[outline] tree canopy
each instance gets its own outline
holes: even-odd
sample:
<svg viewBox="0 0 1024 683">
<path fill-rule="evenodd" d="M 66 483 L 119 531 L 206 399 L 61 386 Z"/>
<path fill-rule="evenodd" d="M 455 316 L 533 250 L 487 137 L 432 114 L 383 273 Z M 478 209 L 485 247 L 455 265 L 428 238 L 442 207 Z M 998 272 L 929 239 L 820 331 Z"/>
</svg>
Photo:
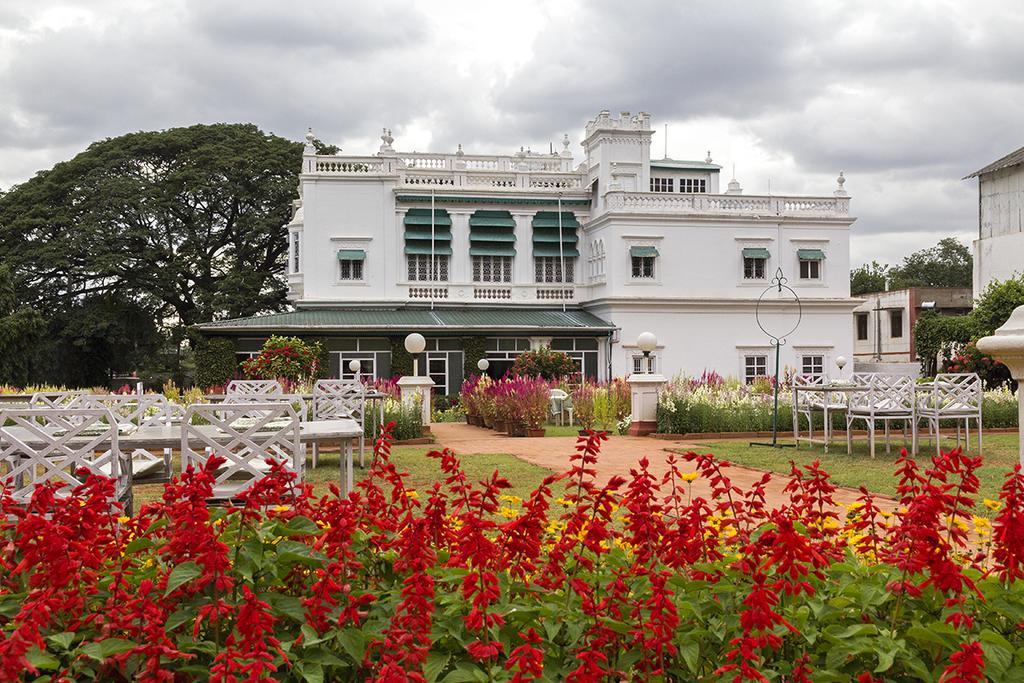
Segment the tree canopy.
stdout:
<svg viewBox="0 0 1024 683">
<path fill-rule="evenodd" d="M 920 250 L 905 257 L 901 263 L 891 267 L 876 261 L 850 271 L 851 295 L 855 296 L 885 290 L 888 281 L 888 289 L 901 289 L 913 287 L 971 287 L 973 278 L 973 258 L 969 247 L 952 237 L 941 239 L 936 246 Z"/>
<path fill-rule="evenodd" d="M 296 197 L 303 145 L 261 131 L 253 124 L 217 124 L 129 134 L 94 143 L 82 153 L 39 174 L 0 197 L 0 262 L 21 277 L 17 298 L 35 310 L 44 312 L 52 324 L 63 316 L 81 317 L 85 306 L 93 333 L 126 317 L 125 305 L 130 305 L 133 320 L 140 314 L 163 332 L 172 347 L 179 348 L 189 326 L 217 318 L 243 316 L 281 309 L 285 303 L 286 284 L 283 276 L 287 247 L 286 230 L 292 200 Z"/>
</svg>

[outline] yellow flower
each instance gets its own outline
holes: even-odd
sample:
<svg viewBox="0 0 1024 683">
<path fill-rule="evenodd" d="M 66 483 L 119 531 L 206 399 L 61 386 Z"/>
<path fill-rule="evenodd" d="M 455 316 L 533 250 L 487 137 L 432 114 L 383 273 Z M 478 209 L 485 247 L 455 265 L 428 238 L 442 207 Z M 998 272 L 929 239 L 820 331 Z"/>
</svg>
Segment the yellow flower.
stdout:
<svg viewBox="0 0 1024 683">
<path fill-rule="evenodd" d="M 277 505 L 272 509 L 276 512 L 285 512 L 289 510 L 291 506 L 285 505 Z"/>
<path fill-rule="evenodd" d="M 413 490 L 409 490 L 407 491 L 406 492 L 406 496 L 411 499 L 415 500 L 419 500 L 419 495 L 417 491 Z"/>
<path fill-rule="evenodd" d="M 986 529 L 991 527 L 991 521 L 987 518 L 974 515 L 972 519 L 973 523 L 976 528 L 984 528 Z"/>
<path fill-rule="evenodd" d="M 511 505 L 520 505 L 523 501 L 520 497 L 512 495 L 503 495 L 498 498 L 502 501 L 508 503 Z"/>
<path fill-rule="evenodd" d="M 498 512 L 503 517 L 507 519 L 514 519 L 518 518 L 520 514 L 519 511 L 512 508 L 506 507 L 501 507 Z"/>
<path fill-rule="evenodd" d="M 126 516 L 127 515 L 123 515 L 119 517 L 118 516 L 118 520 L 119 524 L 126 524 L 130 521 L 130 517 Z"/>
<path fill-rule="evenodd" d="M 699 473 L 695 472 L 689 473 L 684 473 L 680 475 L 681 479 L 686 482 L 693 482 L 699 477 Z"/>
<path fill-rule="evenodd" d="M 984 506 L 993 511 L 999 511 L 1002 507 L 1002 503 L 997 500 L 987 499 L 987 498 L 983 500 Z"/>
</svg>

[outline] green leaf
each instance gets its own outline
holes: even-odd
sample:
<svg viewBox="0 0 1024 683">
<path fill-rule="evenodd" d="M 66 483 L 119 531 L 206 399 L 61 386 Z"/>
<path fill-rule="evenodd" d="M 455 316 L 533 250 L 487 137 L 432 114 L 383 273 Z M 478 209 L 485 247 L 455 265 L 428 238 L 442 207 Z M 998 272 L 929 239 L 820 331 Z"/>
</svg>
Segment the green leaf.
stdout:
<svg viewBox="0 0 1024 683">
<path fill-rule="evenodd" d="M 280 535 L 292 537 L 315 535 L 319 533 L 319 528 L 316 523 L 304 516 L 297 516 L 287 521 L 287 524 L 279 524 L 277 530 Z"/>
<path fill-rule="evenodd" d="M 60 667 L 60 661 L 55 656 L 48 652 L 41 650 L 36 646 L 26 653 L 25 657 L 30 664 L 37 669 L 46 670 L 53 670 Z"/>
<path fill-rule="evenodd" d="M 1012 664 L 1013 658 L 1013 648 L 1004 636 L 986 628 L 981 633 L 978 639 L 981 643 L 986 665 L 986 673 L 992 678 L 998 680 Z"/>
<path fill-rule="evenodd" d="M 359 629 L 349 628 L 342 631 L 338 634 L 337 639 L 345 651 L 357 664 L 362 662 L 366 644 L 366 635 Z"/>
<path fill-rule="evenodd" d="M 165 631 L 169 633 L 173 631 L 183 624 L 193 621 L 196 617 L 197 611 L 194 606 L 187 606 L 177 610 L 170 615 L 164 626 Z"/>
<path fill-rule="evenodd" d="M 441 683 L 474 683 L 480 680 L 482 675 L 486 681 L 486 674 L 480 667 L 465 663 L 460 663 L 456 669 L 447 674 Z"/>
<path fill-rule="evenodd" d="M 299 598 L 294 596 L 277 593 L 266 593 L 259 597 L 264 600 L 277 612 L 301 623 L 305 621 L 305 611 Z"/>
<path fill-rule="evenodd" d="M 301 675 L 303 680 L 309 683 L 323 683 L 324 679 L 324 673 L 322 664 L 304 661 L 301 661 L 296 664 L 295 670 Z"/>
<path fill-rule="evenodd" d="M 114 655 L 125 652 L 137 647 L 137 643 L 119 638 L 109 638 L 102 641 L 85 643 L 80 649 L 83 653 L 89 657 L 98 661 L 102 661 Z"/>
<path fill-rule="evenodd" d="M 168 579 L 165 596 L 169 594 L 179 587 L 201 575 L 202 569 L 194 562 L 190 561 L 177 565 L 172 571 Z"/>
<path fill-rule="evenodd" d="M 427 657 L 423 667 L 423 675 L 429 683 L 434 683 L 439 675 L 444 671 L 450 659 L 450 654 L 443 652 L 431 652 Z"/>
<path fill-rule="evenodd" d="M 49 635 L 46 638 L 48 641 L 60 649 L 65 650 L 69 650 L 71 645 L 75 638 L 75 632 L 65 632 Z"/>
<path fill-rule="evenodd" d="M 678 645 L 679 653 L 691 673 L 697 673 L 698 660 L 699 660 L 700 645 L 698 641 L 689 639 Z"/>
</svg>

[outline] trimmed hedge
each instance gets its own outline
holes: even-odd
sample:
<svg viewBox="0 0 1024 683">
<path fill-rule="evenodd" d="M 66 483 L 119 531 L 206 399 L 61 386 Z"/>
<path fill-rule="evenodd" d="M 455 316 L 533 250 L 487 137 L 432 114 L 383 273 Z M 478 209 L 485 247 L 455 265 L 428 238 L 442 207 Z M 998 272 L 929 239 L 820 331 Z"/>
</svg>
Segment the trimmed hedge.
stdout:
<svg viewBox="0 0 1024 683">
<path fill-rule="evenodd" d="M 237 360 L 234 341 L 230 338 L 224 337 L 209 337 L 197 340 L 195 351 L 195 384 L 202 388 L 227 384 L 237 374 Z"/>
</svg>

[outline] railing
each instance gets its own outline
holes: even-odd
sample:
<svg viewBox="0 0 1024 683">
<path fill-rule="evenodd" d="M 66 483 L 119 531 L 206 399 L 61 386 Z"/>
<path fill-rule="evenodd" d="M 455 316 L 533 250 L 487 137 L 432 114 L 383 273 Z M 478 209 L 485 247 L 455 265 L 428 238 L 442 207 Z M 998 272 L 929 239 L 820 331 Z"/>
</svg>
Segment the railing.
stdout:
<svg viewBox="0 0 1024 683">
<path fill-rule="evenodd" d="M 537 288 L 536 293 L 537 300 L 574 300 L 574 290 L 571 288 L 560 287 L 558 288 Z"/>
<path fill-rule="evenodd" d="M 409 287 L 409 299 L 425 299 L 429 300 L 444 299 L 448 298 L 449 291 L 447 287 Z"/>
<path fill-rule="evenodd" d="M 737 214 L 763 216 L 785 215 L 790 216 L 813 216 L 828 217 L 849 215 L 849 197 L 798 197 L 743 195 L 679 194 L 612 191 L 605 195 L 606 210 L 611 211 L 646 213 L 702 214 Z"/>
<path fill-rule="evenodd" d="M 507 287 L 494 288 L 490 287 L 474 287 L 473 294 L 473 298 L 479 300 L 512 300 L 512 289 Z"/>
<path fill-rule="evenodd" d="M 540 155 L 508 156 L 480 156 L 445 154 L 402 154 L 395 156 L 348 157 L 309 155 L 304 158 L 304 173 L 311 175 L 357 177 L 372 177 L 389 176 L 397 178 L 399 186 L 411 188 L 428 187 L 550 191 L 583 190 L 585 174 L 574 170 L 571 157 Z"/>
</svg>

